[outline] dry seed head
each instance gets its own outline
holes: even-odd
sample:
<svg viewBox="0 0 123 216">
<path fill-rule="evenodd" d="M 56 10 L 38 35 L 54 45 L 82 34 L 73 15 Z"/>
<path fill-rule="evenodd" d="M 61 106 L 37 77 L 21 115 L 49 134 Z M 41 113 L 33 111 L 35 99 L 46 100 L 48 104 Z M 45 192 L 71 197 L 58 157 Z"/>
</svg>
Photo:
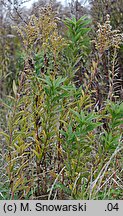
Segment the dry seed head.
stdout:
<svg viewBox="0 0 123 216">
<path fill-rule="evenodd" d="M 112 48 L 116 47 L 114 48 L 119 48 L 119 45 L 122 43 L 123 39 L 123 34 L 121 34 L 119 30 L 112 30 L 112 26 L 110 24 L 110 17 L 108 14 L 106 17 L 106 20 L 104 24 L 102 26 L 99 22 L 98 25 L 97 36 L 97 40 L 95 40 L 95 46 L 97 50 L 98 50 L 100 54 L 103 54 L 104 51 L 112 47 Z"/>
<path fill-rule="evenodd" d="M 110 22 L 110 15 L 108 13 L 106 16 L 106 20 Z"/>
</svg>

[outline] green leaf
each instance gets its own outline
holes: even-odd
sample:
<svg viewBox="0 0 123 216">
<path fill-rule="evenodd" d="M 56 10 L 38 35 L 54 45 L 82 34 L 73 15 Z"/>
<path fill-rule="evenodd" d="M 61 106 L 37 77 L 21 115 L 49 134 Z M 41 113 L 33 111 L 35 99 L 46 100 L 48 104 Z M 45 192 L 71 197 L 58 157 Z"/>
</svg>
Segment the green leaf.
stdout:
<svg viewBox="0 0 123 216">
<path fill-rule="evenodd" d="M 41 153 L 38 153 L 36 150 L 32 149 L 32 151 L 36 156 L 38 160 L 41 160 L 43 154 L 43 150 Z"/>
<path fill-rule="evenodd" d="M 4 136 L 7 142 L 11 141 L 10 140 L 10 136 L 6 133 L 2 131 L 0 131 L 0 134 Z"/>
<path fill-rule="evenodd" d="M 69 195 L 71 194 L 71 192 L 70 188 L 69 188 L 61 183 L 59 182 L 60 183 L 56 183 L 56 186 L 55 184 L 54 189 L 57 189 L 58 188 L 62 190 Z"/>
</svg>

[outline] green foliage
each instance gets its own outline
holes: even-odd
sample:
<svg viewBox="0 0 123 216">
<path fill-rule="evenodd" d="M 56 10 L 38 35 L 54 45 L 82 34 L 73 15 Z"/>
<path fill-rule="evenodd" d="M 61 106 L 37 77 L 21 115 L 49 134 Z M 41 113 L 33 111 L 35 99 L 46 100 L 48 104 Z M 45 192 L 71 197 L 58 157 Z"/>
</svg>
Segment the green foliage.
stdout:
<svg viewBox="0 0 123 216">
<path fill-rule="evenodd" d="M 89 37 L 87 35 L 91 29 L 92 28 L 86 27 L 86 26 L 91 23 L 91 20 L 86 16 L 84 16 L 82 17 L 78 20 L 77 21 L 75 17 L 72 18 L 72 20 L 68 18 L 66 18 L 66 20 L 64 22 L 68 29 L 68 34 L 69 44 L 69 48 L 70 46 L 71 50 L 74 50 L 73 54 L 78 54 L 78 51 L 82 49 L 83 50 L 88 48 L 89 42 Z"/>
<path fill-rule="evenodd" d="M 65 62 L 63 66 L 65 71 L 65 75 L 67 75 L 72 79 L 74 78 L 76 73 L 82 70 L 82 67 L 85 66 L 85 65 L 87 61 L 87 55 L 89 54 L 90 48 L 90 40 L 88 36 L 89 31 L 92 29 L 87 26 L 91 23 L 91 20 L 86 16 L 82 16 L 78 21 L 74 16 L 72 19 L 66 18 L 66 20 L 64 22 L 68 30 L 67 33 L 67 43 L 68 45 L 65 50 Z"/>
<path fill-rule="evenodd" d="M 41 17 L 32 16 L 26 26 L 21 26 L 18 30 L 22 37 L 23 51 L 19 56 L 18 71 L 21 67 L 18 81 L 15 77 L 12 81 L 13 86 L 12 89 L 14 96 L 8 96 L 4 99 L 1 99 L 1 105 L 2 126 L 0 132 L 1 137 L 0 150 L 0 178 L 1 182 L 0 187 L 0 199 L 112 199 L 112 197 L 116 199 L 122 198 L 122 172 L 123 134 L 122 130 L 123 126 L 123 103 L 120 101 L 113 101 L 114 92 L 115 62 L 117 58 L 116 52 L 121 42 L 121 34 L 116 31 L 112 31 L 110 27 L 109 19 L 100 27 L 95 40 L 95 58 L 90 61 L 87 59 L 91 48 L 88 34 L 91 29 L 88 25 L 92 22 L 85 15 L 78 20 L 74 18 L 64 20 L 66 31 L 64 37 L 60 35 L 55 15 L 52 11 L 51 5 L 43 11 Z M 105 93 L 105 97 L 102 96 L 102 100 L 98 100 L 98 90 L 97 85 L 99 81 L 100 69 L 100 58 L 102 61 L 107 48 L 111 53 L 111 60 L 108 69 L 109 89 Z M 82 86 L 76 85 L 75 78 L 77 72 L 82 80 Z M 87 66 L 90 73 L 86 71 L 82 77 L 80 71 Z M 97 109 L 98 102 L 101 106 Z"/>
</svg>

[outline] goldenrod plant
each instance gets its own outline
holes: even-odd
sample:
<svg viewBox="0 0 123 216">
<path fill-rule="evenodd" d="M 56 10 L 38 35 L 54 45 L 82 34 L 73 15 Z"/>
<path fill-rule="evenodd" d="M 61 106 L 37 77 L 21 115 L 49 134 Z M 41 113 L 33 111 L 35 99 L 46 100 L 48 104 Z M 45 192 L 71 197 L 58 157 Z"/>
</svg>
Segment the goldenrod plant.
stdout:
<svg viewBox="0 0 123 216">
<path fill-rule="evenodd" d="M 1 138 L 0 149 L 0 199 L 41 199 L 39 200 L 66 199 L 122 199 L 123 179 L 122 180 L 123 127 L 123 102 L 118 98 L 116 99 L 114 84 L 117 79 L 117 71 L 116 67 L 117 59 L 117 50 L 122 42 L 122 33 L 112 30 L 110 26 L 109 15 L 104 25 L 100 25 L 95 39 L 92 43 L 89 34 L 92 28 L 90 20 L 86 15 L 77 20 L 74 18 L 64 20 L 64 34 L 60 34 L 57 15 L 52 10 L 52 5 L 43 8 L 39 17 L 32 15 L 26 24 L 16 28 L 21 38 L 22 47 L 23 51 L 20 60 L 21 64 L 18 79 L 13 79 L 12 95 L 6 95 L 5 99 L 1 99 L 1 127 L 0 134 Z M 104 56 L 108 62 L 103 78 L 100 71 L 106 66 L 101 64 L 104 60 Z M 76 75 L 77 71 L 81 79 L 81 83 L 77 84 Z M 95 45 L 95 53 L 91 52 L 93 42 Z M 108 81 L 105 81 L 105 74 L 107 71 Z M 85 68 L 82 76 L 80 71 Z M 103 91 L 105 85 L 105 93 Z"/>
</svg>

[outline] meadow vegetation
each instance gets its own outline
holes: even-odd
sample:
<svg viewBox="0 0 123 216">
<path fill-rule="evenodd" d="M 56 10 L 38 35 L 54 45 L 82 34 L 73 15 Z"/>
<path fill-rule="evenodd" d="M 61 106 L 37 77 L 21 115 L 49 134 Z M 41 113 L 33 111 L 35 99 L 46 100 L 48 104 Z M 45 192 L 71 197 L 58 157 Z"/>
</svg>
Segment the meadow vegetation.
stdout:
<svg viewBox="0 0 123 216">
<path fill-rule="evenodd" d="M 1 108 L 0 112 L 1 116 L 0 143 L 0 199 L 40 199 L 44 200 L 51 199 L 84 199 L 82 200 L 95 199 L 101 200 L 108 199 L 123 199 L 123 90 L 123 66 L 121 60 L 123 56 L 123 35 L 122 28 L 116 28 L 115 22 L 112 18 L 112 14 L 108 13 L 101 15 L 97 18 L 94 12 L 97 8 L 92 0 L 92 9 L 90 14 L 85 10 L 83 15 L 79 17 L 74 14 L 59 17 L 55 10 L 53 3 L 41 7 L 39 11 L 30 15 L 28 19 L 24 20 L 23 16 L 19 16 L 20 21 L 16 22 L 8 21 L 12 24 L 7 27 L 7 21 L 2 23 L 1 32 L 2 39 L 0 44 L 2 52 L 1 59 Z M 102 20 L 98 19 L 102 16 Z"/>
</svg>

